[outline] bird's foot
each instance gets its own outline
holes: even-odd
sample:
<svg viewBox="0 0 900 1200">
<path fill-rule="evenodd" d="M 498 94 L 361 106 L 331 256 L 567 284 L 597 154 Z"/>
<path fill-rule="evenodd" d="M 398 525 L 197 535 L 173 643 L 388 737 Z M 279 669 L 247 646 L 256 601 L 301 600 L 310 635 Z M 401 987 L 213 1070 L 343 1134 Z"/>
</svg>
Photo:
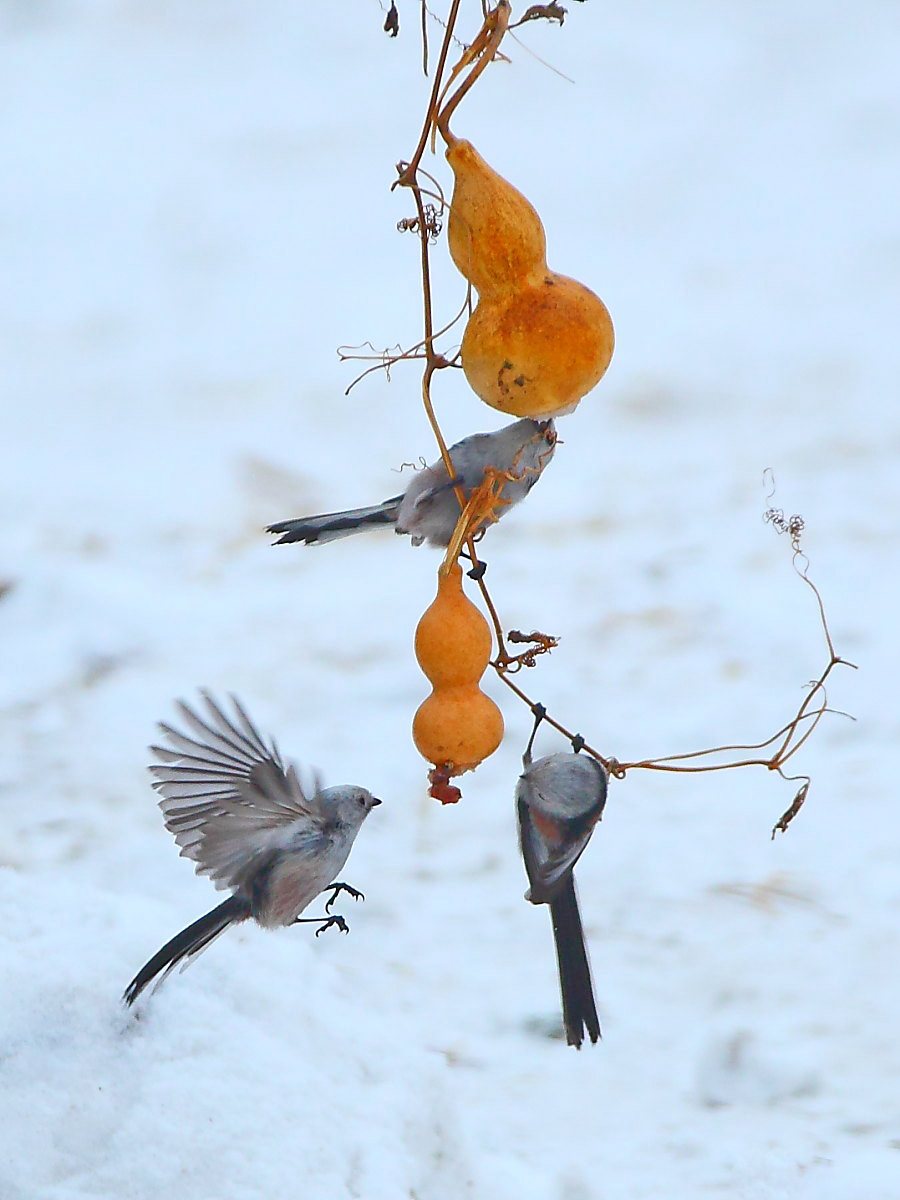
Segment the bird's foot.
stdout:
<svg viewBox="0 0 900 1200">
<path fill-rule="evenodd" d="M 473 564 L 472 568 L 466 573 L 469 578 L 475 581 L 481 580 L 485 575 L 487 568 L 487 562 L 479 558 L 475 558 L 465 551 L 460 551 L 460 556 Z"/>
<path fill-rule="evenodd" d="M 325 906 L 326 913 L 330 915 L 330 911 L 338 896 L 342 891 L 345 892 L 355 900 L 353 901 L 365 900 L 364 893 L 343 882 L 336 882 L 324 891 L 331 891 L 331 895 Z"/>
<path fill-rule="evenodd" d="M 343 916 L 334 914 L 327 917 L 324 922 L 316 931 L 315 936 L 317 937 L 322 933 L 333 926 L 336 926 L 341 932 L 345 934 L 349 932 L 349 927 Z"/>
<path fill-rule="evenodd" d="M 349 933 L 349 927 L 342 915 L 334 914 L 330 914 L 323 918 L 305 918 L 297 917 L 291 923 L 291 925 L 312 923 L 320 925 L 315 934 L 316 938 L 323 932 L 335 925 L 342 933 Z"/>
</svg>

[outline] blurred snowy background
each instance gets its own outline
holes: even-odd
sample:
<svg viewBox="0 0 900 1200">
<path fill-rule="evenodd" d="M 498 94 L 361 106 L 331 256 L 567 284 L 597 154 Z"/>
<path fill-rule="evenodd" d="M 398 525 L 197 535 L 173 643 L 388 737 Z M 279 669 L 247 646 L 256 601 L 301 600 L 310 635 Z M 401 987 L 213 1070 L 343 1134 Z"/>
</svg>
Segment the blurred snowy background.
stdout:
<svg viewBox="0 0 900 1200">
<path fill-rule="evenodd" d="M 389 185 L 415 144 L 429 84 L 421 77 L 417 3 L 400 0 L 401 37 L 383 34 L 384 6 L 285 0 L 0 0 L 0 530 L 0 834 L 3 1000 L 0 1018 L 1 1200 L 255 1200 L 259 1197 L 569 1200 L 718 1197 L 746 1200 L 895 1200 L 900 1193 L 900 821 L 891 765 L 900 729 L 895 703 L 900 426 L 896 289 L 900 259 L 900 16 L 895 2 L 571 4 L 565 27 L 529 26 L 518 38 L 575 82 L 565 82 L 514 42 L 457 115 L 457 129 L 533 201 L 547 224 L 551 265 L 592 285 L 612 310 L 619 345 L 607 379 L 559 429 L 565 442 L 531 499 L 488 538 L 489 579 L 506 625 L 561 634 L 561 647 L 523 682 L 551 711 L 621 759 L 766 736 L 787 718 L 826 659 L 811 595 L 791 572 L 789 546 L 762 522 L 765 467 L 778 478 L 774 503 L 807 519 L 805 544 L 839 651 L 862 667 L 835 675 L 830 699 L 859 719 L 829 718 L 795 764 L 814 776 L 809 803 L 785 837 L 768 838 L 793 789 L 761 771 L 678 779 L 638 772 L 611 788 L 606 817 L 577 873 L 606 1038 L 578 1054 L 562 1045 L 549 917 L 524 903 L 511 798 L 530 717 L 490 680 L 507 716 L 508 739 L 447 811 L 428 801 L 408 722 L 427 689 L 411 654 L 412 628 L 433 593 L 436 555 L 384 534 L 316 550 L 270 547 L 261 527 L 274 519 L 377 500 L 397 490 L 399 464 L 434 453 L 412 365 L 343 393 L 355 372 L 333 353 L 340 343 L 414 343 L 420 330 L 416 239 L 394 230 L 412 206 Z M 165 834 L 144 769 L 155 722 L 199 684 L 236 692 L 291 756 L 383 796 L 345 873 L 369 898 L 349 911 L 350 937 L 235 931 L 132 1016 L 119 1008 L 120 989 L 157 946 L 216 901 Z M 449 438 L 503 423 L 443 372 L 434 395 Z M 462 290 L 441 242 L 435 253 L 439 314 L 455 312 Z M 460 33 L 472 36 L 481 6 L 465 0 Z"/>
</svg>

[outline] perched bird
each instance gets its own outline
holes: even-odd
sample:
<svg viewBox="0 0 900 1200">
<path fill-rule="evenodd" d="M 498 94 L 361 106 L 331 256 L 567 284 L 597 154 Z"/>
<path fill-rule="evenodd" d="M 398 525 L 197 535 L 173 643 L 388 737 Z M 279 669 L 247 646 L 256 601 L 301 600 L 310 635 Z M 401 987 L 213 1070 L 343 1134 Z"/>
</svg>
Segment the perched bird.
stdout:
<svg viewBox="0 0 900 1200">
<path fill-rule="evenodd" d="M 467 499 L 484 478 L 488 467 L 513 477 L 502 482 L 497 518 L 527 495 L 554 454 L 557 437 L 553 422 L 522 419 L 493 432 L 470 435 L 449 449 L 455 475 L 451 481 L 441 459 L 413 475 L 405 492 L 369 507 L 284 521 L 268 526 L 267 532 L 280 535 L 275 544 L 302 542 L 306 544 L 324 544 L 373 527 L 393 526 L 397 534 L 409 534 L 416 547 L 426 541 L 437 548 L 448 546 L 461 513 L 455 489 L 459 485 Z M 472 531 L 481 532 L 483 524 Z"/>
<path fill-rule="evenodd" d="M 302 786 L 295 765 L 283 762 L 274 740 L 269 748 L 235 697 L 233 719 L 205 692 L 206 720 L 182 702 L 177 707 L 192 737 L 166 724 L 159 724 L 170 745 L 150 747 L 159 764 L 150 767 L 166 825 L 181 848 L 181 855 L 195 861 L 197 873 L 208 875 L 219 889 L 231 889 L 229 898 L 175 936 L 146 963 L 125 990 L 123 1001 L 130 1006 L 149 983 L 181 963 L 187 964 L 230 926 L 252 918 L 262 927 L 273 928 L 299 923 L 320 923 L 317 935 L 332 924 L 347 932 L 343 917 L 302 918 L 298 916 L 318 894 L 331 890 L 326 915 L 341 890 L 359 900 L 363 893 L 336 881 L 365 817 L 380 801 L 364 788 L 351 785 L 321 788 L 318 778 L 309 794 Z"/>
<path fill-rule="evenodd" d="M 517 784 L 516 797 L 520 846 L 530 886 L 525 898 L 536 904 L 549 904 L 556 948 L 565 1031 L 568 1044 L 580 1048 L 586 1032 L 593 1044 L 601 1037 L 586 946 L 574 881 L 573 870 L 604 810 L 608 778 L 602 766 L 590 756 L 573 753 L 557 753 L 531 762 L 530 751 L 525 754 L 526 767 Z"/>
</svg>

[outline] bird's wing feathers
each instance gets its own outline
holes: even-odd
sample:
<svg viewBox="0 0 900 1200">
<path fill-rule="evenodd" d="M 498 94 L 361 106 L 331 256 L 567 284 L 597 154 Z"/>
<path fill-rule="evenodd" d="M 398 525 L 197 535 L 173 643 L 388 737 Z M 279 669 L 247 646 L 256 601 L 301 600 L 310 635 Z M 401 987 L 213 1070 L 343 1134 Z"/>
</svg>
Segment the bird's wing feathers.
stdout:
<svg viewBox="0 0 900 1200">
<path fill-rule="evenodd" d="M 306 796 L 294 764 L 285 765 L 274 741 L 269 748 L 234 696 L 235 719 L 231 719 L 209 695 L 202 693 L 209 719 L 205 720 L 184 703 L 178 703 L 179 713 L 195 738 L 164 724 L 160 726 L 170 745 L 150 747 L 159 764 L 150 766 L 166 826 L 181 848 L 181 854 L 195 862 L 198 873 L 210 876 L 218 887 L 239 887 L 283 839 L 284 827 L 303 817 L 318 823 L 319 815 L 315 801 Z"/>
<path fill-rule="evenodd" d="M 543 839 L 539 837 L 532 821 L 528 804 L 524 799 L 518 798 L 516 806 L 517 812 L 520 847 L 528 879 L 533 889 L 540 881 L 542 864 L 547 858 L 547 849 Z"/>
<path fill-rule="evenodd" d="M 588 843 L 593 831 L 594 819 L 585 820 L 583 830 L 579 832 L 576 827 L 577 822 L 569 823 L 567 835 L 562 844 L 555 847 L 550 839 L 540 828 L 541 818 L 524 797 L 517 799 L 517 811 L 521 851 L 530 887 L 529 898 L 535 903 L 547 903 L 559 893 Z"/>
<path fill-rule="evenodd" d="M 417 494 L 413 503 L 414 509 L 419 510 L 433 502 L 464 482 L 460 477 L 452 481 L 445 478 L 444 481 L 429 487 Z"/>
</svg>

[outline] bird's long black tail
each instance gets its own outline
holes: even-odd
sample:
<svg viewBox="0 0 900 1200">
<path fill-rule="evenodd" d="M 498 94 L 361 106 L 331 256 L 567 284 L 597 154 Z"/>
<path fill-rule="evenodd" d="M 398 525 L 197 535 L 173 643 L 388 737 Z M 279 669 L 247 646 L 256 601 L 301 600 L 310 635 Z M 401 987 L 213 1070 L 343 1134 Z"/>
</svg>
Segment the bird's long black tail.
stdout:
<svg viewBox="0 0 900 1200">
<path fill-rule="evenodd" d="M 267 532 L 280 535 L 274 545 L 301 542 L 308 544 L 324 544 L 362 531 L 369 528 L 395 524 L 402 496 L 396 496 L 378 505 L 339 512 L 294 519 L 276 523 L 267 527 Z"/>
<path fill-rule="evenodd" d="M 250 904 L 239 896 L 232 896 L 211 911 L 184 929 L 162 947 L 141 969 L 125 990 L 123 1000 L 126 1005 L 132 1005 L 141 992 L 161 973 L 163 978 L 179 963 L 187 963 L 204 949 L 229 926 L 247 919 L 250 915 Z"/>
<path fill-rule="evenodd" d="M 580 1048 L 586 1031 L 591 1042 L 596 1043 L 601 1033 L 594 995 L 589 962 L 574 882 L 571 874 L 566 885 L 550 904 L 559 973 L 565 1031 L 568 1044 Z"/>
</svg>

